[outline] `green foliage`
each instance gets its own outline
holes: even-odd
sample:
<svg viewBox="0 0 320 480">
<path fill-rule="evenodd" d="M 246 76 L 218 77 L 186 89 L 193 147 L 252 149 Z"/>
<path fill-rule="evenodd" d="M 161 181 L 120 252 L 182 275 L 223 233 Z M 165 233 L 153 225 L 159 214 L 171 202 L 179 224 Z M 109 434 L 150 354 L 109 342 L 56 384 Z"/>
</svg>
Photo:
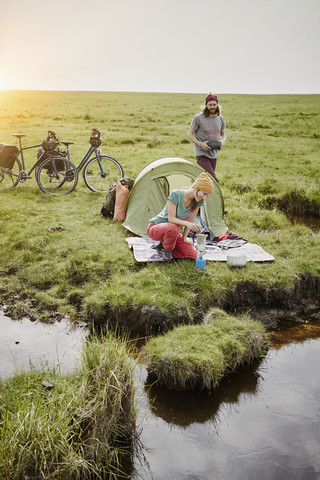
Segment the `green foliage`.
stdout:
<svg viewBox="0 0 320 480">
<path fill-rule="evenodd" d="M 262 247 L 277 260 L 271 264 L 248 264 L 243 270 L 230 270 L 226 264 L 207 262 L 206 274 L 195 269 L 193 261 L 180 261 L 169 264 L 137 264 L 125 241 L 126 236 L 131 236 L 121 226 L 101 216 L 100 212 L 105 196 L 90 192 L 85 186 L 81 176 L 76 190 L 69 195 L 60 197 L 45 196 L 39 189 L 34 178 L 1 195 L 0 212 L 1 253 L 0 260 L 0 299 L 5 300 L 10 293 L 19 295 L 22 302 L 31 295 L 39 312 L 50 316 L 55 309 L 59 312 L 87 316 L 88 320 L 98 317 L 104 320 L 110 303 L 124 310 L 137 308 L 145 304 L 156 304 L 164 313 L 173 312 L 181 303 L 191 312 L 204 311 L 220 302 L 228 290 L 233 289 L 239 282 L 250 281 L 266 288 L 291 287 L 298 277 L 307 274 L 319 276 L 319 263 L 314 261 L 315 251 L 319 250 L 320 236 L 303 225 L 291 225 L 284 212 L 320 215 L 318 140 L 314 133 L 320 131 L 320 96 L 315 95 L 294 97 L 287 95 L 266 96 L 234 95 L 220 95 L 219 100 L 226 120 L 228 140 L 218 157 L 217 172 L 228 213 L 226 220 L 229 229 Z M 84 92 L 0 92 L 0 120 L 1 142 L 17 144 L 11 134 L 18 131 L 28 135 L 22 140 L 25 146 L 38 143 L 45 138 L 48 130 L 54 130 L 61 140 L 76 142 L 70 146 L 72 159 L 77 165 L 88 147 L 92 126 L 102 131 L 102 152 L 118 159 L 122 165 L 126 176 L 134 177 L 143 166 L 159 157 L 178 156 L 194 160 L 193 146 L 186 136 L 192 118 L 200 109 L 204 96 L 195 94 Z M 27 168 L 35 161 L 36 150 L 26 150 Z M 24 314 L 29 310 L 25 304 Z"/>
<path fill-rule="evenodd" d="M 180 326 L 162 336 L 157 337 L 148 341 L 145 347 L 145 352 L 149 361 L 148 369 L 151 374 L 156 377 L 160 385 L 179 390 L 205 388 L 210 389 L 216 387 L 223 376 L 232 371 L 245 362 L 249 362 L 266 352 L 267 344 L 266 334 L 261 324 L 252 320 L 248 316 L 236 317 L 229 316 L 220 310 L 212 309 L 206 314 L 203 325 L 196 325 Z"/>
<path fill-rule="evenodd" d="M 122 449 L 115 446 L 117 438 L 132 429 L 131 399 L 134 363 L 129 357 L 125 343 L 108 334 L 104 339 L 93 336 L 84 347 L 84 353 L 81 365 L 73 374 L 62 375 L 44 365 L 42 371 L 37 371 L 33 368 L 27 373 L 18 373 L 11 379 L 0 382 L 0 478 L 16 480 L 33 471 L 39 478 L 48 480 L 53 479 L 93 478 L 103 478 L 103 472 L 116 471 L 118 458 Z M 54 389 L 47 390 L 43 385 L 43 381 L 54 382 Z"/>
</svg>

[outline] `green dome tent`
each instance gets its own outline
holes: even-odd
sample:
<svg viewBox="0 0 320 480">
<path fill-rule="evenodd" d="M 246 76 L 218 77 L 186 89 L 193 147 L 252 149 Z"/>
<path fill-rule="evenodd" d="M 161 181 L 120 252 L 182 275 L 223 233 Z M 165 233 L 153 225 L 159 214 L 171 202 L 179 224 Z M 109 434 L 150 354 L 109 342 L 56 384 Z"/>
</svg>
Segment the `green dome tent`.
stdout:
<svg viewBox="0 0 320 480">
<path fill-rule="evenodd" d="M 146 230 L 150 219 L 159 213 L 165 205 L 169 194 L 172 190 L 181 188 L 191 186 L 195 178 L 204 171 L 198 164 L 189 160 L 177 157 L 166 157 L 153 161 L 140 170 L 136 176 L 127 203 L 125 220 L 123 224 L 124 227 L 135 234 L 143 237 L 147 236 Z M 210 229 L 211 229 L 217 237 L 228 230 L 223 218 L 224 212 L 224 203 L 220 188 L 216 181 L 211 177 L 214 184 L 214 193 L 208 197 L 204 205 L 201 209 L 200 215 Z"/>
</svg>

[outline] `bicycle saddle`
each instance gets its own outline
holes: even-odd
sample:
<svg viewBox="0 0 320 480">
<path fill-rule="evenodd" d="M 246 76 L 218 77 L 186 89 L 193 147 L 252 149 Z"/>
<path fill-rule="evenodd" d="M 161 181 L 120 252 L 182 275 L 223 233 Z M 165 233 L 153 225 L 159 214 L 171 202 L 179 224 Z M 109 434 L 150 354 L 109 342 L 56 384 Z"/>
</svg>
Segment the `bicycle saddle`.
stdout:
<svg viewBox="0 0 320 480">
<path fill-rule="evenodd" d="M 25 137 L 27 135 L 25 134 L 12 134 L 12 136 L 19 138 Z"/>
<path fill-rule="evenodd" d="M 74 144 L 74 142 L 61 141 L 59 142 L 66 146 L 67 149 L 69 145 Z"/>
</svg>

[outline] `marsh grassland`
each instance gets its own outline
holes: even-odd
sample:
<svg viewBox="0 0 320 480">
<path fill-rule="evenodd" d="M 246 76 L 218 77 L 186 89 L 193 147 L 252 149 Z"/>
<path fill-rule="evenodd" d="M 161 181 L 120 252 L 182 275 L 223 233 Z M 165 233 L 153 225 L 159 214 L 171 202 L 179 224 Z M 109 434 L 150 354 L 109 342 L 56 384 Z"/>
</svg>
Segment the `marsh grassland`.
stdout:
<svg viewBox="0 0 320 480">
<path fill-rule="evenodd" d="M 73 479 L 88 478 L 101 479 L 118 473 L 121 457 L 130 450 L 127 440 L 132 434 L 134 418 L 131 413 L 131 396 L 134 364 L 128 354 L 127 344 L 111 335 L 107 335 L 103 338 L 93 336 L 84 348 L 81 363 L 72 374 L 64 375 L 46 365 L 40 371 L 33 368 L 27 373 L 19 372 L 13 377 L 5 381 L 0 380 L 0 479 Z"/>
<path fill-rule="evenodd" d="M 228 213 L 225 219 L 229 229 L 262 247 L 276 258 L 274 262 L 248 264 L 243 269 L 232 269 L 224 263 L 207 262 L 206 272 L 196 269 L 193 261 L 145 264 L 137 264 L 125 241 L 126 236 L 132 236 L 121 225 L 103 217 L 100 212 L 105 196 L 88 191 L 81 178 L 75 191 L 66 196 L 47 196 L 40 191 L 34 178 L 6 192 L 0 192 L 0 305 L 6 305 L 6 314 L 13 318 L 27 317 L 48 322 L 67 316 L 75 319 L 84 318 L 93 328 L 107 323 L 144 334 L 162 333 L 179 324 L 186 324 L 148 342 L 145 349 L 149 360 L 149 371 L 162 384 L 172 388 L 214 388 L 224 375 L 265 352 L 267 343 L 264 327 L 254 317 L 269 325 L 274 312 L 319 307 L 320 266 L 319 261 L 320 234 L 301 223 L 291 224 L 288 215 L 320 216 L 319 172 L 320 120 L 320 96 L 273 96 L 219 95 L 226 121 L 228 142 L 219 154 L 217 172 Z M 133 434 L 134 413 L 131 408 L 134 366 L 125 343 L 108 333 L 102 340 L 92 335 L 84 348 L 82 366 L 70 376 L 62 376 L 56 371 L 32 371 L 0 382 L 0 478 L 107 478 L 119 464 L 124 445 L 118 440 Z M 17 144 L 11 133 L 25 133 L 24 146 L 40 143 L 52 129 L 61 140 L 75 142 L 71 147 L 72 160 L 77 165 L 88 147 L 92 127 L 100 129 L 103 139 L 102 152 L 115 158 L 122 164 L 126 176 L 134 177 L 143 166 L 160 157 L 177 156 L 194 160 L 193 145 L 187 140 L 187 132 L 193 115 L 199 112 L 204 95 L 88 92 L 0 92 L 0 142 Z M 27 150 L 27 170 L 36 160 L 36 150 Z M 44 379 L 54 381 L 54 389 L 46 391 L 42 383 Z"/>
<path fill-rule="evenodd" d="M 228 213 L 226 220 L 228 228 L 254 243 L 258 244 L 275 257 L 275 263 L 249 264 L 243 269 L 231 269 L 224 263 L 209 263 L 205 274 L 195 269 L 193 262 L 183 261 L 166 264 L 137 264 L 125 241 L 128 234 L 120 224 L 106 219 L 99 214 L 105 196 L 88 191 L 81 177 L 75 192 L 58 198 L 44 195 L 39 189 L 34 178 L 0 195 L 1 256 L 0 261 L 0 295 L 3 302 L 11 303 L 9 315 L 18 317 L 32 313 L 44 320 L 67 314 L 98 323 L 108 318 L 123 323 L 138 318 L 150 320 L 144 309 L 153 305 L 153 313 L 171 322 L 200 319 L 211 306 L 231 311 L 244 307 L 251 309 L 289 308 L 319 302 L 318 294 L 320 267 L 318 257 L 320 236 L 302 224 L 291 224 L 285 213 L 320 216 L 319 170 L 320 130 L 320 95 L 282 96 L 218 95 L 226 122 L 228 139 L 224 149 L 219 154 L 217 172 Z M 76 142 L 71 147 L 72 160 L 77 164 L 88 147 L 91 127 L 99 128 L 103 136 L 103 153 L 113 156 L 123 165 L 125 175 L 134 177 L 141 167 L 155 159 L 171 155 L 194 159 L 193 145 L 187 140 L 187 131 L 193 115 L 199 112 L 204 96 L 196 94 L 77 92 L 1 92 L 0 97 L 0 122 L 1 142 L 17 144 L 11 133 L 25 133 L 24 145 L 40 143 L 49 129 L 56 131 L 60 139 Z M 35 151 L 30 150 L 25 153 L 30 165 L 35 159 Z"/>
</svg>

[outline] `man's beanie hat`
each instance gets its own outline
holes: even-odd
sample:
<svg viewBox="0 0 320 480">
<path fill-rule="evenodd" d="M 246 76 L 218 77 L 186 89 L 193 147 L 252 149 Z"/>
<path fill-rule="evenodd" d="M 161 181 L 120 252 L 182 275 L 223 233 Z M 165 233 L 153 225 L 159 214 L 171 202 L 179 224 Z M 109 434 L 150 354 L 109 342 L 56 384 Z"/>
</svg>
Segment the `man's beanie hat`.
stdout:
<svg viewBox="0 0 320 480">
<path fill-rule="evenodd" d="M 215 101 L 218 105 L 218 97 L 215 95 L 211 93 L 209 93 L 206 98 L 205 101 L 206 106 L 207 104 L 207 103 L 211 101 Z"/>
<path fill-rule="evenodd" d="M 200 190 L 209 194 L 213 194 L 214 186 L 212 181 L 209 177 L 205 172 L 202 172 L 195 180 L 193 184 L 192 183 L 192 187 L 198 190 Z"/>
</svg>

